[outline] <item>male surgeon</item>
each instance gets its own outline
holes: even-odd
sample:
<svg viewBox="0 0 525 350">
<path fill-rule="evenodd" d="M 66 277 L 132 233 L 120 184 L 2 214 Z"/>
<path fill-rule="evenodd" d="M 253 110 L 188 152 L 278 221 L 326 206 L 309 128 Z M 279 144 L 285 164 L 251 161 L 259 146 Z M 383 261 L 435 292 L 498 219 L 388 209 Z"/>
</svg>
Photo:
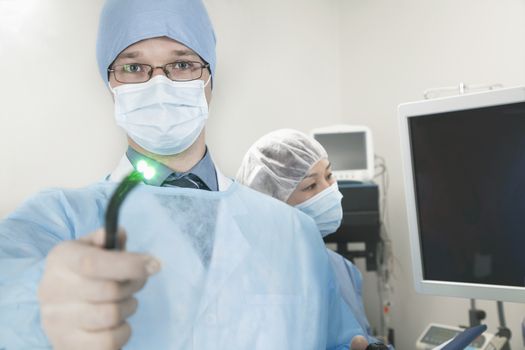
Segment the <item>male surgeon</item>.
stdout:
<svg viewBox="0 0 525 350">
<path fill-rule="evenodd" d="M 0 349 L 261 349 L 346 349 L 354 336 L 364 335 L 341 298 L 315 223 L 307 216 L 287 205 L 233 182 L 222 175 L 215 166 L 205 142 L 205 128 L 216 66 L 214 31 L 201 0 L 108 0 L 102 10 L 97 43 L 97 58 L 101 75 L 114 97 L 116 122 L 127 133 L 129 148 L 116 169 L 103 181 L 76 190 L 54 189 L 36 194 L 0 223 Z M 104 212 L 114 188 L 142 159 L 155 169 L 155 176 L 138 187 L 128 198 L 121 211 L 120 250 L 104 251 Z"/>
</svg>

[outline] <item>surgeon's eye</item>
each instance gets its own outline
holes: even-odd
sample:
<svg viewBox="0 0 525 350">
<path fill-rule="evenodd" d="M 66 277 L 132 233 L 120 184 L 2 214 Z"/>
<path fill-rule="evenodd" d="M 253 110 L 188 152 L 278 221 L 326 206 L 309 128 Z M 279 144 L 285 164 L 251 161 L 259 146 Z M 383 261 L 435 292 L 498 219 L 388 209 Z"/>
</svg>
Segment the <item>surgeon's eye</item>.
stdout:
<svg viewBox="0 0 525 350">
<path fill-rule="evenodd" d="M 331 171 L 326 177 L 327 180 L 331 180 L 333 178 L 333 174 Z"/>
<path fill-rule="evenodd" d="M 140 73 L 144 71 L 144 67 L 140 64 L 132 63 L 134 64 L 128 64 L 122 65 L 122 71 L 125 73 Z"/>
<path fill-rule="evenodd" d="M 172 67 L 175 69 L 180 70 L 187 70 L 192 69 L 194 68 L 194 64 L 191 62 L 185 61 L 181 61 L 179 62 L 175 62 Z"/>
</svg>

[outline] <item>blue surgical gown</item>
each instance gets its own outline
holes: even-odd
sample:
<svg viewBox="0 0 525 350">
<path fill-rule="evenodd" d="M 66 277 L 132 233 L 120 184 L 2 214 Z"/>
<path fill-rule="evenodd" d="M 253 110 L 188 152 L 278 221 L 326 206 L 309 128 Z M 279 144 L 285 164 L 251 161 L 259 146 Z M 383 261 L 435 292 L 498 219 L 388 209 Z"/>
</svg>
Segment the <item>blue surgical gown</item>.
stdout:
<svg viewBox="0 0 525 350">
<path fill-rule="evenodd" d="M 136 296 L 139 302 L 138 312 L 129 319 L 133 333 L 125 349 L 346 349 L 353 335 L 367 335 L 342 298 L 323 243 L 313 220 L 286 204 L 234 183 L 225 192 L 213 192 L 179 188 L 165 188 L 142 185 L 132 192 L 122 207 L 120 221 L 128 233 L 127 250 L 152 254 L 162 260 L 162 271 L 150 278 L 145 287 Z M 36 293 L 48 252 L 57 244 L 65 240 L 76 239 L 101 227 L 108 199 L 115 187 L 115 183 L 101 182 L 86 188 L 73 190 L 48 190 L 33 197 L 0 223 L 0 349 L 49 349 L 50 345 L 40 325 L 39 308 Z"/>
</svg>

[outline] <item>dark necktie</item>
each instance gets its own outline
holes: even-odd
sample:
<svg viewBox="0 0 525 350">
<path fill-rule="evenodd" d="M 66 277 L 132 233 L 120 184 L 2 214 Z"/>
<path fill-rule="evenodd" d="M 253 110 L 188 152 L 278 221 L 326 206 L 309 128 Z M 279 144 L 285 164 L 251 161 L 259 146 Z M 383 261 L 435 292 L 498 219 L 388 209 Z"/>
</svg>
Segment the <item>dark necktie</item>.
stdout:
<svg viewBox="0 0 525 350">
<path fill-rule="evenodd" d="M 173 187 L 192 188 L 206 190 L 210 191 L 210 189 L 196 174 L 188 173 L 179 178 L 173 178 L 173 174 L 168 177 L 162 184 L 163 187 Z"/>
</svg>

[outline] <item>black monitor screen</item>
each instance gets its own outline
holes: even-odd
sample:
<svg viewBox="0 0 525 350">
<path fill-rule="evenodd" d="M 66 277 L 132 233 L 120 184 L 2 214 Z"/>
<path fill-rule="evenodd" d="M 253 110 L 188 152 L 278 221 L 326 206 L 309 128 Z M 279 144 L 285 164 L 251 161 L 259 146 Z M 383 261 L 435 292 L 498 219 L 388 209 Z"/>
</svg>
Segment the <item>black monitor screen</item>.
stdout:
<svg viewBox="0 0 525 350">
<path fill-rule="evenodd" d="M 315 138 L 326 150 L 332 165 L 332 169 L 336 171 L 341 170 L 360 170 L 367 169 L 367 160 L 366 137 L 365 132 L 351 132 L 343 133 L 323 134 L 316 134 Z"/>
<path fill-rule="evenodd" d="M 525 102 L 498 106 L 413 117 L 409 117 L 409 127 L 415 186 L 417 211 L 424 279 L 429 280 L 476 283 L 525 287 Z"/>
</svg>

